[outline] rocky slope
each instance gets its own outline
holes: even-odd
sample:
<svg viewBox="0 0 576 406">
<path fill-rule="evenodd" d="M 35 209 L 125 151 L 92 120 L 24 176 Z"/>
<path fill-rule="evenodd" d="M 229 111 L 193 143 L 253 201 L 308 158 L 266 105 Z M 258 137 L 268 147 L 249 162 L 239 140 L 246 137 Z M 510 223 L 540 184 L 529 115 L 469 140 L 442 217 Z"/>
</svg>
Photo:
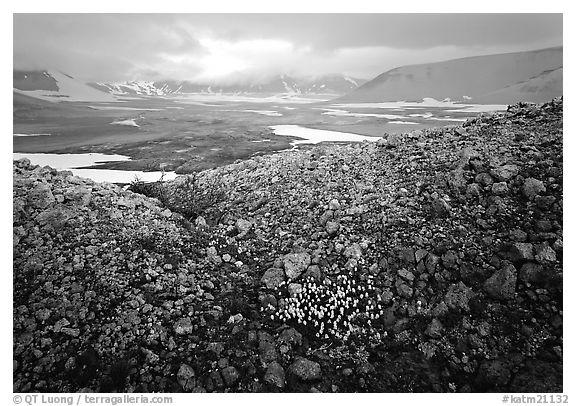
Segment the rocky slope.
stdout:
<svg viewBox="0 0 576 406">
<path fill-rule="evenodd" d="M 482 115 L 459 126 L 384 137 L 380 142 L 341 146 L 317 146 L 309 150 L 263 157 L 200 173 L 202 181 L 219 184 L 226 192 L 225 200 L 191 222 L 160 206 L 158 201 L 106 184 L 98 184 L 47 168 L 33 167 L 25 160 L 14 162 L 14 391 L 163 391 L 167 392 L 242 391 L 386 392 L 441 391 L 562 392 L 562 245 L 562 100 L 541 105 L 512 105 L 506 113 Z"/>
</svg>

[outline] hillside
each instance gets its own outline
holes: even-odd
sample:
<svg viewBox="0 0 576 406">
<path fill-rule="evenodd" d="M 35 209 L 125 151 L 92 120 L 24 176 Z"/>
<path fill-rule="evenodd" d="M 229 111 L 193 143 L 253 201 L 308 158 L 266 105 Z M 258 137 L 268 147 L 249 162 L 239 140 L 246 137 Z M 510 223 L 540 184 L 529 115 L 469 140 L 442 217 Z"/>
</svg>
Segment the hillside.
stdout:
<svg viewBox="0 0 576 406">
<path fill-rule="evenodd" d="M 554 97 L 562 96 L 563 47 L 556 47 L 541 50 L 464 58 L 435 63 L 423 64 L 401 67 L 385 72 L 338 100 L 342 102 L 354 102 L 419 101 L 426 97 L 442 100 L 448 98 L 454 101 L 466 101 L 476 103 L 510 104 L 525 101 L 542 103 Z"/>
<path fill-rule="evenodd" d="M 34 71 L 14 71 L 13 80 L 13 88 L 15 94 L 20 94 L 39 99 L 53 102 L 64 101 L 71 101 L 84 102 L 88 101 L 111 102 L 116 100 L 114 96 L 94 88 L 71 76 L 60 72 Z"/>
<path fill-rule="evenodd" d="M 139 392 L 301 392 L 562 392 L 563 310 L 563 155 L 562 145 L 563 103 L 561 99 L 542 105 L 516 104 L 503 113 L 481 115 L 458 126 L 385 136 L 381 141 L 347 146 L 322 145 L 306 150 L 260 157 L 197 174 L 197 179 L 181 177 L 165 185 L 139 186 L 149 194 L 163 190 L 174 211 L 161 206 L 160 201 L 107 184 L 98 184 L 22 160 L 13 163 L 14 392 L 134 391 Z M 197 197 L 205 190 L 217 191 L 200 204 Z M 192 217 L 190 223 L 176 211 Z"/>
</svg>

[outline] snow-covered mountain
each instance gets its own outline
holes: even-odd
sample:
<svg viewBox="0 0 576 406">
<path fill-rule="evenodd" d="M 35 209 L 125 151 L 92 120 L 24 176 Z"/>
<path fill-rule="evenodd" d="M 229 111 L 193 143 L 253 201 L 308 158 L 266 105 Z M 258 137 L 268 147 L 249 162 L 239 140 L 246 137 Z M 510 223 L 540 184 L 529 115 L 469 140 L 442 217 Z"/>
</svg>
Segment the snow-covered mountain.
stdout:
<svg viewBox="0 0 576 406">
<path fill-rule="evenodd" d="M 247 82 L 234 84 L 202 83 L 187 81 L 166 80 L 162 81 L 148 81 L 140 80 L 117 83 L 95 82 L 85 83 L 67 74 L 56 71 L 13 71 L 13 91 L 34 97 L 52 101 L 114 101 L 116 96 L 164 96 L 176 94 L 199 93 L 246 94 L 291 94 L 306 95 L 310 94 L 343 95 L 357 88 L 366 80 L 339 75 L 329 75 L 316 78 L 294 78 L 287 75 L 280 75 L 258 83 Z"/>
<path fill-rule="evenodd" d="M 442 100 L 448 98 L 454 101 L 466 100 L 468 102 L 506 104 L 522 101 L 543 102 L 562 95 L 562 83 L 563 47 L 555 47 L 535 51 L 501 54 L 464 58 L 435 63 L 406 66 L 390 70 L 365 83 L 350 93 L 337 100 L 343 102 L 354 102 L 419 101 L 427 97 Z"/>
<path fill-rule="evenodd" d="M 321 94 L 342 95 L 355 89 L 361 84 L 365 82 L 365 80 L 339 75 L 329 75 L 316 78 L 296 78 L 286 75 L 280 75 L 255 84 L 250 82 L 226 84 L 168 80 L 162 81 L 134 81 L 119 83 L 89 83 L 89 85 L 99 90 L 116 95 L 145 95 L 149 96 L 194 93 L 254 94 L 262 93 L 271 94 Z"/>
<path fill-rule="evenodd" d="M 50 72 L 44 71 L 13 71 L 13 88 L 14 92 L 45 100 L 56 102 L 59 101 L 80 101 L 87 102 L 98 101 L 102 102 L 115 101 L 116 99 L 112 94 L 98 90 L 71 76 L 57 71 Z"/>
</svg>

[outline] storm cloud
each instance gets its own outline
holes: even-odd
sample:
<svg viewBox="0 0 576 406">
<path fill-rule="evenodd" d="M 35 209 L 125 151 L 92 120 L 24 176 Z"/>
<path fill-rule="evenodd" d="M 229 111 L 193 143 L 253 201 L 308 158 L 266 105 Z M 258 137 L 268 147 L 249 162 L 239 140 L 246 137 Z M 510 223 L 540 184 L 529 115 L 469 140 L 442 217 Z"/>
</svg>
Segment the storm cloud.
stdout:
<svg viewBox="0 0 576 406">
<path fill-rule="evenodd" d="M 562 14 L 14 14 L 14 69 L 56 69 L 87 81 L 114 81 L 138 79 L 200 79 L 225 81 L 258 78 L 282 73 L 312 76 L 334 73 L 341 73 L 363 78 L 369 78 L 398 66 L 483 54 L 520 51 L 562 45 Z"/>
</svg>

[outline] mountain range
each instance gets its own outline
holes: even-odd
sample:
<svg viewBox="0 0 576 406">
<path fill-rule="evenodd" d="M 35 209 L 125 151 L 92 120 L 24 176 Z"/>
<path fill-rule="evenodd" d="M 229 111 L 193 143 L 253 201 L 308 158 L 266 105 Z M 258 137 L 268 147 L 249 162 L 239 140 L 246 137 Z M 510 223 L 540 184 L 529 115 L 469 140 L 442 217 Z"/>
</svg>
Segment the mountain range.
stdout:
<svg viewBox="0 0 576 406">
<path fill-rule="evenodd" d="M 544 102 L 563 94 L 563 47 L 554 47 L 541 50 L 471 57 L 438 62 L 399 67 L 385 72 L 369 81 L 348 77 L 344 75 L 331 75 L 314 78 L 297 78 L 286 75 L 279 75 L 263 81 L 232 84 L 223 84 L 173 80 L 155 81 L 138 80 L 114 83 L 100 82 L 85 83 L 67 74 L 56 71 L 14 71 L 14 92 L 52 101 L 115 101 L 117 96 L 163 96 L 194 93 L 219 94 L 249 94 L 332 95 L 338 102 L 355 103 L 404 101 L 420 101 L 425 98 L 483 104 L 512 104 L 519 101 L 534 102 Z"/>
<path fill-rule="evenodd" d="M 533 102 L 544 102 L 562 95 L 563 55 L 563 47 L 556 47 L 532 51 L 490 55 L 464 58 L 435 63 L 430 63 L 406 66 L 390 70 L 365 83 L 337 100 L 341 102 L 369 102 L 420 101 L 426 96 L 439 100 L 465 101 L 475 103 L 487 103 L 510 104 L 520 101 Z"/>
<path fill-rule="evenodd" d="M 48 98 L 52 100 L 93 101 L 94 95 L 98 94 L 97 100 L 112 96 L 162 96 L 193 93 L 238 94 L 282 94 L 305 95 L 321 94 L 336 96 L 346 94 L 361 85 L 366 80 L 339 75 L 329 75 L 316 78 L 296 78 L 286 75 L 281 75 L 256 83 L 223 84 L 173 80 L 155 81 L 138 80 L 112 83 L 102 82 L 94 82 L 84 83 L 67 74 L 56 71 L 14 71 L 13 76 L 14 91 L 42 98 Z M 71 87 L 75 88 L 73 92 L 68 91 Z"/>
<path fill-rule="evenodd" d="M 291 94 L 319 94 L 342 95 L 353 90 L 366 81 L 362 79 L 352 78 L 342 75 L 328 75 L 315 78 L 296 78 L 286 75 L 279 75 L 263 81 L 225 84 L 202 82 L 169 80 L 161 81 L 133 81 L 117 83 L 89 83 L 89 85 L 102 91 L 117 95 L 162 95 L 196 93 L 250 94 L 278 94 L 282 93 Z"/>
</svg>

